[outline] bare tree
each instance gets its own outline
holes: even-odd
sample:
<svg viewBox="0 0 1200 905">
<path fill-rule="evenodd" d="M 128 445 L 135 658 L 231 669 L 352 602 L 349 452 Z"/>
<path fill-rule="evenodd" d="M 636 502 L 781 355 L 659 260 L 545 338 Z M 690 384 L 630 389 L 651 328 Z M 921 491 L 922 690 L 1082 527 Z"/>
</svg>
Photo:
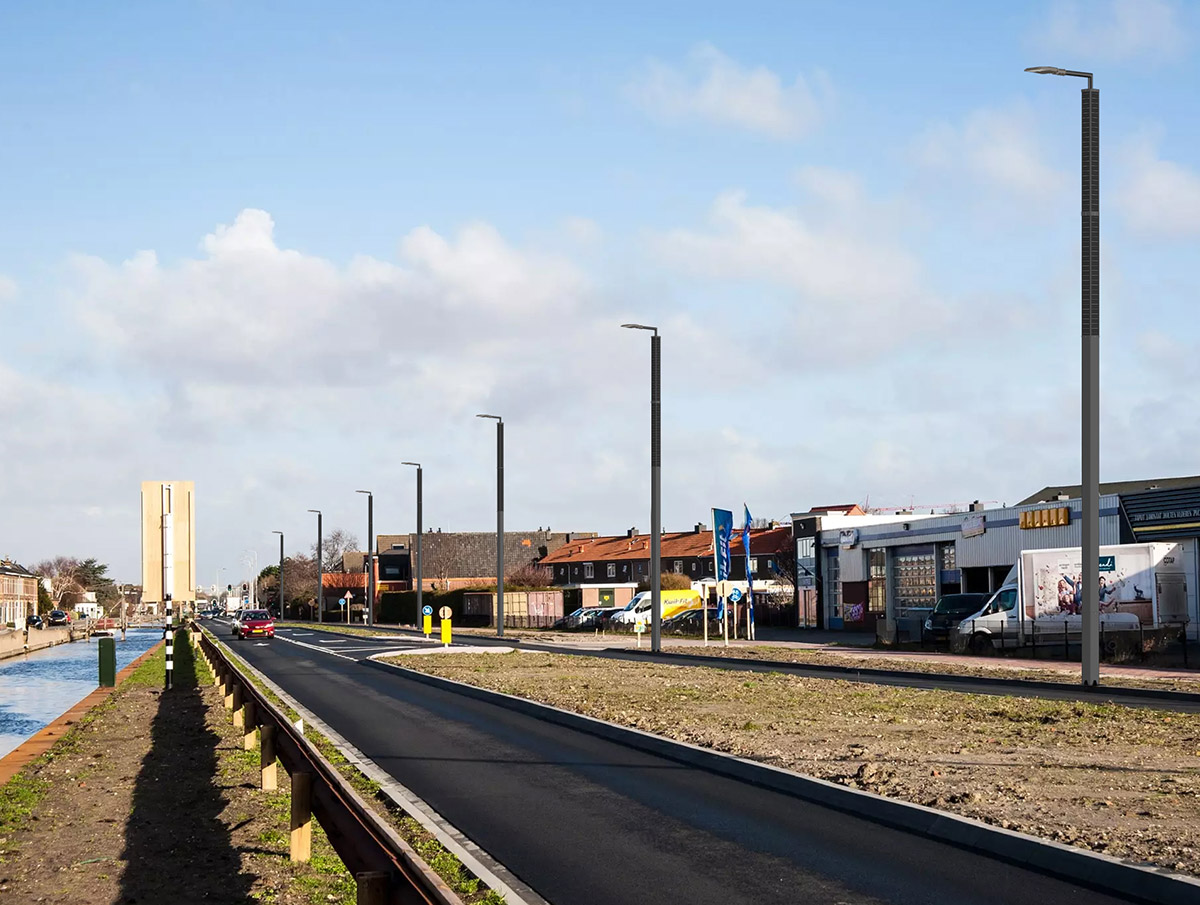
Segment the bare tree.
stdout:
<svg viewBox="0 0 1200 905">
<path fill-rule="evenodd" d="M 324 571 L 331 571 L 335 568 L 346 552 L 358 549 L 357 537 L 352 533 L 336 527 L 322 538 L 321 562 Z M 317 552 L 315 542 L 310 548 L 314 558 L 314 563 Z"/>
<path fill-rule="evenodd" d="M 44 579 L 49 579 L 51 584 L 49 592 L 55 608 L 66 609 L 75 605 L 81 600 L 85 589 L 81 581 L 81 569 L 82 565 L 78 559 L 65 556 L 58 556 L 40 563 L 33 567 L 33 572 Z"/>
</svg>

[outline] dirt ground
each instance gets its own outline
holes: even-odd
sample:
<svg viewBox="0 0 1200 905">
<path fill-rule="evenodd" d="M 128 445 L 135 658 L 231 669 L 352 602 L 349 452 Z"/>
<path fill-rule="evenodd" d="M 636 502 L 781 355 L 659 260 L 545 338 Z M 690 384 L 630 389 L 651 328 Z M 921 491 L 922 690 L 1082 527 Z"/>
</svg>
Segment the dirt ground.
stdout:
<svg viewBox="0 0 1200 905">
<path fill-rule="evenodd" d="M 305 905 L 354 902 L 355 885 L 314 820 L 312 862 L 295 866 L 288 861 L 288 794 L 258 791 L 258 751 L 242 752 L 240 731 L 234 730 L 215 689 L 204 679 L 207 671 L 181 642 L 176 644 L 176 688 L 164 694 L 162 652 L 139 668 L 106 703 L 55 748 L 0 791 L 0 814 L 9 819 L 0 835 L 0 901 L 6 903 L 61 903 L 65 905 L 119 905 L 272 903 Z M 39 799 L 27 816 L 11 803 L 23 795 Z"/>
<path fill-rule="evenodd" d="M 971 676 L 984 676 L 1075 684 L 1079 682 L 1079 667 L 1077 663 L 1064 670 L 1049 664 L 1044 668 L 1031 668 L 1007 662 L 1003 657 L 974 658 L 967 661 L 899 654 L 889 655 L 874 651 L 856 653 L 773 646 L 766 644 L 742 645 L 727 648 L 719 644 L 704 646 L 673 644 L 665 640 L 663 650 L 668 653 L 759 659 L 789 663 L 822 664 L 855 668 L 886 669 Z M 1101 665 L 1101 684 L 1126 687 L 1154 688 L 1195 693 L 1200 691 L 1200 675 L 1182 671 L 1165 677 L 1153 677 L 1123 674 L 1118 669 Z"/>
<path fill-rule="evenodd" d="M 1004 827 L 1200 876 L 1200 716 L 1112 706 L 886 687 L 838 680 L 738 673 L 713 668 L 646 664 L 563 655 L 515 652 L 501 655 L 462 654 L 391 658 L 399 665 L 548 703 L 581 713 L 889 796 L 951 811 Z"/>
</svg>

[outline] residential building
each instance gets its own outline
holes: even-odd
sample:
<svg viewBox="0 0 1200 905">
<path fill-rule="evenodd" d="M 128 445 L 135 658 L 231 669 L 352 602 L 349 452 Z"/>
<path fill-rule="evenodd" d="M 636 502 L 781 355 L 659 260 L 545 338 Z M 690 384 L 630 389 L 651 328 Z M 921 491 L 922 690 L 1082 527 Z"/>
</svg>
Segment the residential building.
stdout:
<svg viewBox="0 0 1200 905">
<path fill-rule="evenodd" d="M 24 628 L 27 616 L 36 614 L 38 601 L 38 578 L 22 566 L 10 560 L 0 560 L 0 628 L 9 623 L 17 629 Z"/>
<path fill-rule="evenodd" d="M 496 532 L 444 532 L 430 529 L 422 537 L 422 557 L 424 586 L 426 590 L 435 589 L 446 590 L 496 581 Z M 534 531 L 506 531 L 504 537 L 504 557 L 506 573 L 537 562 L 572 540 L 595 537 L 595 533 L 557 532 L 541 527 Z M 383 582 L 408 581 L 411 588 L 416 564 L 416 535 L 412 534 L 378 535 L 376 548 L 380 561 L 379 580 Z M 390 553 L 396 554 L 392 568 L 403 569 L 399 562 L 406 554 L 410 561 L 408 578 L 386 575 L 384 560 Z"/>
</svg>

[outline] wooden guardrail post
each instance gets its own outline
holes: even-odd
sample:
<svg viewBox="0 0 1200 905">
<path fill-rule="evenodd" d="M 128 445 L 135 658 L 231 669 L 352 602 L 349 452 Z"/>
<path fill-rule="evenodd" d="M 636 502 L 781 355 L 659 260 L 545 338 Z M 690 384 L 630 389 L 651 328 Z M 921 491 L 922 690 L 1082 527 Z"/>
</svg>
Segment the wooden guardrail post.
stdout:
<svg viewBox="0 0 1200 905">
<path fill-rule="evenodd" d="M 311 856 L 311 820 L 312 786 L 313 774 L 305 772 L 295 772 L 291 776 L 290 858 L 292 862 L 308 862 Z"/>
<path fill-rule="evenodd" d="M 256 721 L 255 704 L 253 699 L 247 699 L 243 706 L 244 717 L 243 738 L 243 746 L 245 751 L 252 751 L 255 745 L 256 725 Z"/>
<path fill-rule="evenodd" d="M 260 755 L 261 789 L 265 791 L 275 791 L 277 787 L 277 776 L 275 740 L 276 726 L 266 721 L 261 728 L 260 735 Z"/>
<path fill-rule="evenodd" d="M 227 669 L 223 677 L 223 691 L 224 705 L 227 710 L 232 710 L 234 706 L 234 683 L 232 677 L 232 671 Z"/>
<path fill-rule="evenodd" d="M 244 717 L 244 698 L 243 689 L 240 683 L 234 683 L 232 693 L 232 719 L 234 728 L 242 728 L 245 722 Z"/>
<path fill-rule="evenodd" d="M 388 873 L 381 871 L 364 871 L 356 874 L 357 894 L 356 905 L 386 905 L 388 893 Z"/>
</svg>

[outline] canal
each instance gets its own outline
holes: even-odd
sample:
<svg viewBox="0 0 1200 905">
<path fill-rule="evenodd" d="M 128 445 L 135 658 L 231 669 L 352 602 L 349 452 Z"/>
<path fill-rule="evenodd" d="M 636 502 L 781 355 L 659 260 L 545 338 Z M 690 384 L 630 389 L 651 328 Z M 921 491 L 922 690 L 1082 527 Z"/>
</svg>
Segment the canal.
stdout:
<svg viewBox="0 0 1200 905">
<path fill-rule="evenodd" d="M 98 686 L 98 652 L 96 640 L 78 641 L 24 655 L 0 660 L 0 757 L 8 753 L 93 691 Z M 125 642 L 116 634 L 116 654 L 118 671 L 162 639 L 162 629 L 129 629 Z"/>
</svg>

